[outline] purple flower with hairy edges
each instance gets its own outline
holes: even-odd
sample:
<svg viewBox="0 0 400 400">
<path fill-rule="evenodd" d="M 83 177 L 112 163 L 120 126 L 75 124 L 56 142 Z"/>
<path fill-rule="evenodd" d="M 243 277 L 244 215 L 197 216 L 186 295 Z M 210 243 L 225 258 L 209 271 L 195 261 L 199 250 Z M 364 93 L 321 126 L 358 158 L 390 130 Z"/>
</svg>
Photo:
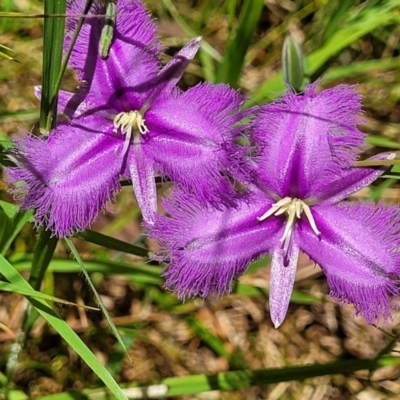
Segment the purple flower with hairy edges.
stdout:
<svg viewBox="0 0 400 400">
<path fill-rule="evenodd" d="M 156 27 L 139 0 L 119 0 L 116 6 L 116 23 L 108 58 L 103 60 L 98 54 L 99 42 L 104 22 L 103 18 L 92 17 L 85 20 L 70 60 L 70 65 L 77 71 L 81 86 L 79 93 L 59 92 L 59 111 L 69 118 L 71 122 L 60 122 L 46 141 L 31 135 L 15 140 L 16 147 L 11 155 L 18 167 L 8 169 L 8 182 L 14 185 L 17 196 L 22 197 L 22 209 L 36 208 L 36 225 L 44 225 L 58 236 L 67 236 L 86 228 L 94 221 L 99 212 L 120 188 L 119 176 L 130 179 L 145 222 L 151 224 L 157 209 L 155 173 L 166 176 L 207 204 L 231 204 L 235 193 L 230 177 L 241 172 L 239 162 L 243 148 L 236 144 L 235 140 L 241 129 L 239 123 L 244 114 L 240 111 L 244 98 L 226 85 L 200 84 L 183 92 L 177 87 L 177 83 L 200 46 L 200 37 L 192 40 L 163 68 L 160 61 L 161 46 L 156 34 Z M 66 49 L 70 42 L 78 20 L 71 17 L 67 21 Z M 73 15 L 81 15 L 83 2 L 69 1 L 68 12 Z M 104 14 L 105 8 L 95 3 L 91 11 L 93 15 Z M 41 95 L 39 87 L 36 94 Z"/>
<path fill-rule="evenodd" d="M 214 294 L 220 295 L 231 290 L 232 280 L 245 272 L 250 262 L 268 253 L 272 255 L 270 291 L 270 313 L 275 327 L 280 326 L 286 315 L 294 282 L 299 252 L 303 251 L 313 260 L 319 264 L 327 277 L 331 296 L 339 302 L 353 304 L 357 314 L 362 314 L 369 323 L 390 317 L 390 295 L 399 295 L 400 251 L 399 207 L 380 204 L 343 202 L 346 197 L 372 182 L 383 173 L 384 168 L 357 168 L 353 166 L 364 142 L 364 135 L 356 128 L 357 116 L 360 111 L 360 97 L 352 87 L 342 85 L 315 94 L 316 84 L 308 86 L 302 96 L 289 92 L 281 99 L 262 107 L 250 129 L 250 139 L 253 145 L 250 154 L 254 176 L 253 183 L 236 208 L 225 207 L 218 210 L 204 206 L 197 198 L 188 198 L 187 194 L 178 191 L 171 200 L 164 201 L 168 216 L 159 216 L 150 231 L 167 253 L 170 263 L 165 272 L 166 287 L 175 289 L 180 297 Z M 372 157 L 379 160 L 395 158 L 393 153 Z"/>
</svg>

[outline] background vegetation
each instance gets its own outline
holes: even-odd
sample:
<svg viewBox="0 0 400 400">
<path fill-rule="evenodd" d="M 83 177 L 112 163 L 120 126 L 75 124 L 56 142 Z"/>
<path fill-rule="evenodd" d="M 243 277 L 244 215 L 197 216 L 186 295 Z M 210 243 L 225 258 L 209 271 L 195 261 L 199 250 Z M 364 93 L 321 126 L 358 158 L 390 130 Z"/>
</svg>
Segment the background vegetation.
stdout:
<svg viewBox="0 0 400 400">
<path fill-rule="evenodd" d="M 400 392 L 399 317 L 381 328 L 366 325 L 362 318 L 354 317 L 352 306 L 341 307 L 329 300 L 326 281 L 319 269 L 305 257 L 301 258 L 288 316 L 279 330 L 273 329 L 268 310 L 269 259 L 252 264 L 248 273 L 239 280 L 233 294 L 222 299 L 191 300 L 182 304 L 173 294 L 162 289 L 162 266 L 148 262 L 147 256 L 158 248 L 143 235 L 139 211 L 129 186 L 123 189 L 117 200 L 92 228 L 72 240 L 120 336 L 118 341 L 102 313 L 81 306 L 97 307 L 97 303 L 67 242 L 51 240 L 44 232 L 37 234 L 31 224 L 32 213 L 18 213 L 4 183 L 0 179 L 0 271 L 5 278 L 0 285 L 0 397 L 11 399 L 43 398 L 48 400 L 165 397 L 176 396 L 181 399 L 353 399 L 358 400 L 398 398 Z M 183 88 L 202 80 L 227 82 L 247 94 L 251 103 L 269 101 L 283 93 L 281 53 L 284 38 L 289 31 L 304 49 L 307 78 L 312 81 L 322 77 L 321 86 L 328 87 L 341 83 L 357 84 L 364 97 L 365 123 L 362 128 L 368 135 L 367 155 L 388 149 L 400 149 L 400 8 L 398 0 L 344 1 L 314 0 L 147 0 L 146 5 L 155 16 L 163 43 L 168 47 L 165 61 L 191 37 L 203 35 L 203 45 L 199 55 L 188 69 L 181 83 Z M 5 148 L 11 145 L 10 137 L 24 131 L 38 132 L 39 102 L 34 96 L 33 87 L 42 83 L 43 18 L 36 15 L 44 12 L 43 0 L 2 0 L 0 6 L 0 46 L 0 50 L 6 57 L 0 58 L 0 144 Z M 377 184 L 356 194 L 356 198 L 399 202 L 398 167 L 394 166 Z M 67 70 L 62 85 L 63 89 L 73 91 L 78 83 L 72 71 Z M 80 307 L 50 301 L 50 295 L 76 304 Z M 160 189 L 160 195 L 169 188 L 165 183 Z M 7 161 L 3 155 L 0 162 L 6 166 Z"/>
</svg>

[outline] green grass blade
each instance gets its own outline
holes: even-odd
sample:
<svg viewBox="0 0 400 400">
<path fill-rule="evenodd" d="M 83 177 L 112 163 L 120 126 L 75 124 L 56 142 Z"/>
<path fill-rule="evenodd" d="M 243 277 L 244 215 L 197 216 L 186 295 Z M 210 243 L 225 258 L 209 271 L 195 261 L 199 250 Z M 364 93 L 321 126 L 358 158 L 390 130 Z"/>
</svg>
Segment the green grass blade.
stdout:
<svg viewBox="0 0 400 400">
<path fill-rule="evenodd" d="M 342 0 L 339 2 L 328 2 L 324 8 L 329 11 L 334 7 L 335 9 L 330 16 L 325 14 L 320 21 L 321 26 L 320 27 L 323 32 L 322 37 L 322 44 L 333 35 L 336 31 L 340 30 L 340 25 L 345 16 L 353 5 L 355 0 Z M 328 24 L 324 26 L 321 25 Z"/>
<path fill-rule="evenodd" d="M 329 363 L 259 370 L 242 370 L 232 371 L 211 375 L 194 375 L 182 377 L 167 378 L 161 381 L 156 385 L 138 387 L 133 386 L 122 389 L 130 399 L 157 398 L 191 395 L 217 390 L 227 390 L 242 389 L 254 386 L 263 386 L 276 383 L 294 381 L 300 381 L 321 376 L 337 374 L 350 374 L 362 370 L 372 371 L 383 367 L 400 365 L 400 357 L 390 356 L 382 356 L 376 359 L 367 359 L 363 360 L 355 359 L 341 360 Z M 42 398 L 42 400 L 66 400 L 85 399 L 108 400 L 107 393 L 100 389 L 51 395 Z M 167 387 L 167 392 L 162 395 L 156 392 L 156 387 L 160 390 Z"/>
<path fill-rule="evenodd" d="M 163 280 L 160 276 L 163 270 L 162 267 L 147 265 L 142 266 L 124 263 L 118 261 L 106 260 L 85 260 L 85 266 L 87 271 L 91 273 L 96 272 L 109 275 L 117 274 L 122 275 L 137 282 L 149 283 L 158 285 L 162 284 Z M 52 272 L 75 273 L 79 273 L 80 269 L 75 261 L 67 259 L 53 259 L 50 264 L 48 270 Z M 29 270 L 31 266 L 31 262 L 29 258 L 24 257 L 19 259 L 13 260 L 15 268 L 19 271 L 24 271 Z"/>
<path fill-rule="evenodd" d="M 57 18 L 46 18 L 44 22 L 43 55 L 43 71 L 42 92 L 40 108 L 40 129 L 47 134 L 54 125 L 56 121 L 55 115 L 57 106 L 57 95 L 58 91 L 56 84 L 61 68 L 63 47 L 65 20 L 64 16 Z M 66 14 L 66 0 L 45 0 L 44 5 L 45 14 Z"/>
<path fill-rule="evenodd" d="M 1 200 L 0 201 L 0 206 L 9 218 L 14 218 L 18 211 L 18 206 L 14 204 Z"/>
<path fill-rule="evenodd" d="M 380 70 L 387 70 L 392 69 L 396 70 L 400 64 L 400 57 L 394 57 L 392 58 L 377 59 L 371 60 L 367 60 L 360 62 L 354 62 L 349 65 L 337 66 L 329 68 L 324 76 L 324 82 L 330 82 L 344 79 L 360 75 L 365 75 L 371 72 L 375 73 Z"/>
<path fill-rule="evenodd" d="M 190 316 L 186 318 L 186 321 L 193 331 L 202 338 L 202 340 L 206 343 L 220 356 L 225 358 L 231 362 L 231 353 L 226 350 L 224 344 L 220 339 L 216 337 L 197 319 Z"/>
<path fill-rule="evenodd" d="M 400 143 L 390 139 L 381 136 L 373 135 L 368 135 L 366 139 L 367 143 L 373 146 L 380 147 L 382 147 L 390 149 L 395 149 L 399 150 L 400 148 Z"/>
<path fill-rule="evenodd" d="M 307 70 L 310 75 L 315 75 L 318 71 L 320 75 L 324 71 L 322 67 L 332 57 L 337 56 L 342 50 L 367 34 L 377 29 L 388 25 L 394 22 L 400 15 L 399 11 L 393 10 L 394 4 L 390 3 L 387 7 L 376 6 L 367 10 L 352 24 L 345 24 L 342 29 L 332 35 L 325 45 L 311 53 L 306 60 Z M 254 92 L 251 100 L 247 105 L 251 105 L 276 98 L 285 88 L 283 82 L 283 77 L 281 71 L 273 78 L 263 84 Z"/>
<path fill-rule="evenodd" d="M 234 33 L 234 37 L 231 36 L 228 42 L 226 53 L 221 65 L 218 70 L 217 82 L 222 82 L 229 83 L 232 87 L 237 87 L 239 78 L 242 72 L 245 56 L 249 47 L 263 8 L 264 6 L 264 0 L 245 1 L 239 18 L 239 25 L 237 29 L 230 31 Z"/>
<path fill-rule="evenodd" d="M 32 289 L 28 289 L 19 285 L 16 285 L 5 282 L 0 281 L 0 291 L 3 291 L 17 293 L 22 295 L 44 300 L 54 302 L 61 304 L 77 307 L 82 307 L 90 310 L 101 311 L 98 309 L 93 307 L 87 306 L 81 306 L 75 303 L 71 302 L 52 296 L 46 294 Z"/>
<path fill-rule="evenodd" d="M 190 25 L 183 19 L 171 0 L 162 0 L 162 2 L 176 22 L 183 30 L 189 37 L 194 37 L 198 36 L 198 33 L 190 27 Z M 222 61 L 222 57 L 220 53 L 215 49 L 206 41 L 202 40 L 201 45 L 201 49 L 203 49 L 206 54 L 212 58 L 217 61 Z"/>
<path fill-rule="evenodd" d="M 45 301 L 37 299 L 31 297 L 27 297 L 32 305 L 41 315 L 88 365 L 104 383 L 115 397 L 120 400 L 126 400 L 128 399 L 114 379 L 74 331 L 70 328 L 68 324 L 59 317 L 48 305 Z M 12 284 L 19 286 L 23 290 L 33 290 L 29 284 L 7 260 L 2 256 L 0 256 L 0 262 L 2 275 Z"/>
<path fill-rule="evenodd" d="M 108 312 L 97 291 L 91 280 L 91 279 L 79 254 L 75 247 L 70 239 L 66 238 L 65 240 L 74 256 L 80 267 L 84 275 L 86 280 L 90 287 L 94 295 L 96 302 L 100 308 L 114 334 L 125 353 L 130 360 L 129 354 L 125 346 L 125 344 L 120 335 Z"/>
<path fill-rule="evenodd" d="M 85 231 L 75 234 L 75 237 L 86 241 L 95 244 L 99 245 L 106 248 L 126 253 L 135 255 L 141 257 L 149 257 L 150 254 L 148 250 L 114 238 L 105 235 L 94 231 L 89 230 L 85 230 Z"/>
<path fill-rule="evenodd" d="M 2 244 L 0 251 L 1 255 L 5 255 L 12 243 L 16 237 L 20 232 L 27 222 L 31 220 L 33 215 L 33 211 L 26 211 L 22 212 L 19 212 L 13 215 L 13 224 L 12 228 L 8 233 L 8 237 L 4 244 Z M 6 213 L 15 211 L 10 207 L 7 207 Z M 2 202 L 2 206 L 4 210 L 4 202 Z"/>
<path fill-rule="evenodd" d="M 70 57 L 79 34 L 86 17 L 82 16 L 79 20 L 72 38 L 69 45 L 68 49 L 66 51 L 65 56 L 60 65 L 59 71 L 58 72 L 57 77 L 54 83 L 54 89 L 55 95 L 52 100 L 50 106 L 51 110 L 57 110 L 57 94 L 60 88 L 62 79 L 67 67 L 68 63 Z M 86 15 L 89 11 L 91 7 L 94 0 L 86 0 L 86 2 L 83 11 L 83 15 Z"/>
<path fill-rule="evenodd" d="M 39 232 L 39 236 L 33 258 L 31 271 L 29 279 L 29 283 L 34 289 L 39 290 L 45 273 L 50 262 L 53 256 L 58 241 L 58 237 L 51 237 L 52 233 L 50 230 L 46 230 L 42 227 Z"/>
</svg>

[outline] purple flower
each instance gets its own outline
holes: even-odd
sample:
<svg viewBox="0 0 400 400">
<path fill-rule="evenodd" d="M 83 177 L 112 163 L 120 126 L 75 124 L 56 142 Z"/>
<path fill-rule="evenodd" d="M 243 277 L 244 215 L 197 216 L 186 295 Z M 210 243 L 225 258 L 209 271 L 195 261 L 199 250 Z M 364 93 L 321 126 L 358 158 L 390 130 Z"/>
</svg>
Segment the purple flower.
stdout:
<svg viewBox="0 0 400 400">
<path fill-rule="evenodd" d="M 243 117 L 240 111 L 244 98 L 226 85 L 200 84 L 184 92 L 179 91 L 177 84 L 185 69 L 197 52 L 200 44 L 200 38 L 192 40 L 163 68 L 160 62 L 161 46 L 156 36 L 156 28 L 139 0 L 119 0 L 116 6 L 117 20 L 108 57 L 104 60 L 98 55 L 98 45 L 104 21 L 100 18 L 86 18 L 70 60 L 82 83 L 79 93 L 59 92 L 59 111 L 69 117 L 71 122 L 60 122 L 47 140 L 29 136 L 17 140 L 13 156 L 19 166 L 8 169 L 8 181 L 16 187 L 17 196 L 21 197 L 23 209 L 36 208 L 36 225 L 44 225 L 58 236 L 68 236 L 89 226 L 106 204 L 120 188 L 119 180 L 120 176 L 132 179 L 134 191 L 145 221 L 151 225 L 157 208 L 155 173 L 167 176 L 184 189 L 193 193 L 204 202 L 216 204 L 223 203 L 232 204 L 234 189 L 229 179 L 231 174 L 240 173 L 235 162 L 243 149 L 234 143 L 240 129 L 238 123 Z M 69 44 L 77 19 L 68 19 L 65 47 Z M 80 15 L 83 2 L 69 2 L 69 13 Z M 93 14 L 104 13 L 104 8 L 94 5 Z M 24 180 L 22 187 L 16 184 Z"/>
<path fill-rule="evenodd" d="M 327 277 L 331 296 L 338 301 L 353 304 L 357 314 L 363 315 L 369 323 L 390 316 L 390 294 L 398 295 L 400 264 L 399 239 L 399 207 L 369 203 L 354 203 L 343 201 L 346 197 L 372 182 L 383 173 L 384 169 L 352 167 L 364 142 L 364 135 L 354 127 L 358 121 L 356 114 L 360 111 L 360 97 L 351 86 L 339 86 L 315 94 L 316 84 L 308 86 L 303 96 L 288 92 L 281 100 L 262 107 L 251 128 L 250 139 L 253 144 L 250 154 L 254 177 L 248 193 L 243 195 L 237 208 L 225 207 L 219 210 L 206 207 L 197 199 L 180 192 L 176 193 L 173 199 L 165 202 L 165 207 L 170 216 L 160 216 L 149 232 L 160 241 L 171 262 L 165 271 L 166 287 L 175 289 L 180 297 L 214 294 L 220 295 L 231 290 L 232 280 L 244 272 L 250 262 L 268 253 L 272 255 L 270 291 L 270 313 L 275 327 L 280 326 L 286 315 L 294 282 L 299 252 L 303 251 L 322 268 Z M 391 159 L 395 154 L 381 154 L 373 159 Z"/>
</svg>

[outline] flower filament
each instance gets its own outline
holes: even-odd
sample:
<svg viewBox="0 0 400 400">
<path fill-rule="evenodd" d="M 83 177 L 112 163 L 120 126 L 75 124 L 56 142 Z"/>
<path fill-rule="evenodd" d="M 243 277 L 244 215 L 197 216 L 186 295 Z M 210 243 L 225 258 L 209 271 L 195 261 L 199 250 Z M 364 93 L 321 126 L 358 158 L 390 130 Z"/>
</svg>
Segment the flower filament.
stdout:
<svg viewBox="0 0 400 400">
<path fill-rule="evenodd" d="M 139 111 L 135 110 L 136 111 L 122 112 L 115 116 L 113 122 L 114 129 L 113 130 L 116 134 L 118 129 L 121 129 L 121 133 L 126 136 L 125 137 L 124 147 L 122 152 L 124 156 L 131 141 L 134 132 L 138 132 L 143 135 L 148 133 L 149 131 L 145 124 L 145 120 Z"/>
<path fill-rule="evenodd" d="M 284 244 L 284 252 L 287 252 L 291 239 L 296 221 L 301 218 L 303 211 L 312 229 L 318 237 L 321 233 L 317 227 L 309 206 L 303 201 L 296 198 L 286 197 L 271 205 L 270 209 L 261 216 L 256 218 L 259 222 L 263 221 L 273 215 L 277 216 L 287 213 L 287 218 L 283 235 L 280 239 L 280 242 Z"/>
</svg>

